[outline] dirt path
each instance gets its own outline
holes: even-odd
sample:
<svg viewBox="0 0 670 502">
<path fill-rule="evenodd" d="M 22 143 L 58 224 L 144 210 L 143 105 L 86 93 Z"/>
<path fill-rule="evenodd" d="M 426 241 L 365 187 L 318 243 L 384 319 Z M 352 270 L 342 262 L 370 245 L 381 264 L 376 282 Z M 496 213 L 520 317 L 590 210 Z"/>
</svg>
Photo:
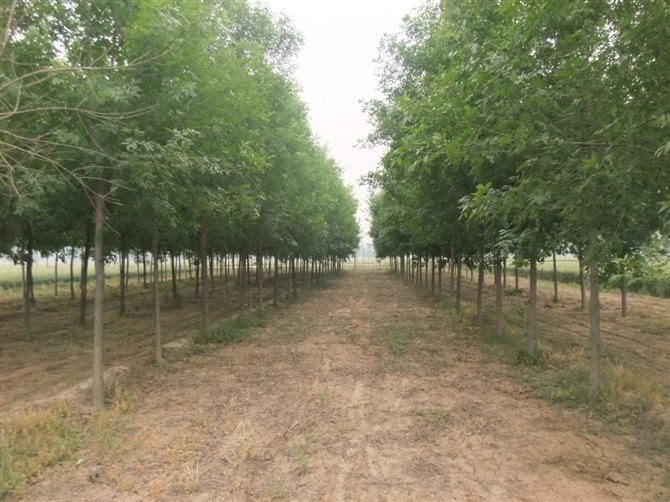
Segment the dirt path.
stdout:
<svg viewBox="0 0 670 502">
<path fill-rule="evenodd" d="M 287 311 L 275 313 L 266 326 L 255 329 L 248 342 L 208 351 L 143 375 L 138 391 L 141 400 L 117 433 L 110 453 L 82 452 L 81 462 L 69 461 L 47 473 L 26 491 L 26 500 L 330 500 L 553 501 L 668 500 L 670 493 L 662 465 L 653 465 L 629 451 L 625 437 L 599 433 L 598 423 L 575 413 L 555 409 L 536 398 L 510 375 L 510 368 L 490 362 L 469 339 L 450 331 L 446 313 L 428 306 L 409 288 L 383 271 L 352 272 Z M 99 466 L 100 480 L 91 483 L 88 475 Z"/>
</svg>

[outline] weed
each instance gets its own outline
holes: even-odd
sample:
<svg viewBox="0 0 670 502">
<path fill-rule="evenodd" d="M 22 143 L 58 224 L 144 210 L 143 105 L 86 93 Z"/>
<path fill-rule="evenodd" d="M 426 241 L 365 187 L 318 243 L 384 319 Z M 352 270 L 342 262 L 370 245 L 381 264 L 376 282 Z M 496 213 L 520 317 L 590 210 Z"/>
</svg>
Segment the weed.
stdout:
<svg viewBox="0 0 670 502">
<path fill-rule="evenodd" d="M 263 320 L 257 317 L 251 316 L 239 317 L 225 321 L 213 327 L 211 333 L 207 334 L 201 331 L 196 332 L 193 337 L 194 344 L 202 344 L 211 343 L 228 345 L 234 343 L 240 342 L 246 337 L 248 329 L 262 324 Z"/>
<path fill-rule="evenodd" d="M 395 355 L 400 355 L 408 352 L 411 345 L 411 335 L 407 330 L 395 328 L 389 328 L 379 333 L 379 336 L 392 354 Z"/>
<path fill-rule="evenodd" d="M 317 394 L 317 398 L 320 403 L 324 404 L 328 402 L 330 398 L 330 393 L 328 389 L 324 389 Z"/>
<path fill-rule="evenodd" d="M 263 499 L 271 501 L 278 500 L 284 500 L 288 498 L 288 491 L 284 482 L 282 479 L 277 479 L 270 482 L 266 487 L 263 493 Z"/>
<path fill-rule="evenodd" d="M 503 295 L 509 297 L 519 297 L 523 296 L 524 292 L 524 290 L 520 288 L 519 289 L 513 288 L 515 289 L 507 289 L 503 290 Z"/>
<path fill-rule="evenodd" d="M 193 459 L 182 464 L 181 471 L 181 480 L 182 484 L 181 487 L 184 492 L 191 493 L 197 490 L 199 484 L 201 472 L 199 461 L 197 459 Z"/>
<path fill-rule="evenodd" d="M 514 364 L 518 365 L 535 366 L 543 365 L 546 360 L 545 354 L 541 350 L 537 349 L 531 352 L 522 349 L 517 351 L 515 360 Z"/>
<path fill-rule="evenodd" d="M 237 428 L 238 434 L 238 458 L 244 461 L 249 460 L 253 457 L 253 442 L 254 430 L 251 424 L 246 421 L 241 421 Z"/>
<path fill-rule="evenodd" d="M 18 489 L 43 469 L 71 457 L 79 446 L 80 439 L 74 418 L 67 407 L 61 406 L 48 409 L 27 412 L 3 423 L 0 432 L 0 498 Z"/>
<path fill-rule="evenodd" d="M 129 390 L 121 386 L 117 383 L 112 389 L 111 393 L 112 408 L 122 414 L 128 414 L 136 408 L 138 397 L 137 393 Z"/>
<path fill-rule="evenodd" d="M 303 443 L 299 443 L 294 445 L 293 452 L 293 456 L 296 463 L 298 467 L 298 471 L 300 475 L 305 475 L 308 471 L 308 466 L 306 458 L 306 455 L 304 450 L 305 446 Z"/>
<path fill-rule="evenodd" d="M 434 429 L 442 428 L 451 423 L 452 417 L 450 413 L 441 407 L 436 407 L 432 408 L 417 408 L 414 413 L 415 417 L 420 424 L 429 428 Z"/>
</svg>

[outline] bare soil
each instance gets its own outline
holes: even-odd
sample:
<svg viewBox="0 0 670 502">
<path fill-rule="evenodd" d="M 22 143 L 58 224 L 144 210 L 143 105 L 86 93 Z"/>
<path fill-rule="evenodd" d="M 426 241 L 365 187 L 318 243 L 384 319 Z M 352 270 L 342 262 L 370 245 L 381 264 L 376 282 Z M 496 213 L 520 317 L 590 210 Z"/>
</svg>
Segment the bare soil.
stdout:
<svg viewBox="0 0 670 502">
<path fill-rule="evenodd" d="M 130 367 L 123 384 L 138 396 L 138 404 L 117 425 L 109 451 L 89 450 L 42 473 L 20 496 L 26 500 L 322 500 L 559 501 L 670 500 L 670 476 L 667 450 L 651 456 L 640 450 L 633 434 L 614 434 L 597 419 L 547 403 L 516 375 L 517 369 L 486 354 L 475 337 L 462 328 L 451 313 L 383 270 L 351 271 L 287 309 L 273 310 L 264 325 L 252 329 L 246 341 L 226 347 L 208 346 L 202 352 L 188 348 L 172 349 L 164 366 L 156 367 L 148 363 L 152 340 L 146 324 L 109 315 L 115 326 L 108 336 L 108 364 Z M 58 339 L 67 338 L 69 330 L 53 322 L 54 336 L 43 335 L 46 348 L 18 340 L 18 327 L 2 340 L 2 416 L 68 388 L 89 371 L 89 342 L 80 334 L 61 344 L 61 357 L 53 358 Z M 631 318 L 616 320 L 616 295 L 604 295 L 604 345 L 645 363 L 653 379 L 668 390 L 668 301 L 631 296 Z M 578 309 L 575 289 L 562 288 L 561 304 L 545 303 L 540 320 L 548 327 L 539 336 L 578 346 L 584 342 L 586 315 Z M 166 311 L 167 339 L 177 339 L 195 327 L 198 310 L 182 307 Z M 523 298 L 504 299 L 512 305 L 523 305 Z M 647 323 L 648 331 L 630 327 Z"/>
</svg>

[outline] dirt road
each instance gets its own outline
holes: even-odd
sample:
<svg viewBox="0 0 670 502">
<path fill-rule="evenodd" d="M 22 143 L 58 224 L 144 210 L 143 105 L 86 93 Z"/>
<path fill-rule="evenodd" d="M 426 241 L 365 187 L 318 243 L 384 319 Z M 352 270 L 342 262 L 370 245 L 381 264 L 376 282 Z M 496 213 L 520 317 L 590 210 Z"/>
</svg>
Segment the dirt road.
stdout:
<svg viewBox="0 0 670 502">
<path fill-rule="evenodd" d="M 115 433 L 109 452 L 88 451 L 48 472 L 26 491 L 27 500 L 327 500 L 554 501 L 667 500 L 670 496 L 665 469 L 631 453 L 625 436 L 613 436 L 581 414 L 556 408 L 538 399 L 510 373 L 515 370 L 494 362 L 481 353 L 473 340 L 452 330 L 447 312 L 431 305 L 385 271 L 351 272 L 286 311 L 274 312 L 264 326 L 253 329 L 248 341 L 228 347 L 214 347 L 158 369 L 144 368 L 137 386 L 138 404 Z"/>
</svg>

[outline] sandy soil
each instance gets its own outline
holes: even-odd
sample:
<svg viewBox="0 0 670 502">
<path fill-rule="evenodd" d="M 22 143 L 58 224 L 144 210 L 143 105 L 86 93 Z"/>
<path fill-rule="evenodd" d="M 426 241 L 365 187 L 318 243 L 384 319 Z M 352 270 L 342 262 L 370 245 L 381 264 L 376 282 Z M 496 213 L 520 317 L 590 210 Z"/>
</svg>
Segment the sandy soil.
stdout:
<svg viewBox="0 0 670 502">
<path fill-rule="evenodd" d="M 275 312 L 265 326 L 253 329 L 248 341 L 228 347 L 208 347 L 204 353 L 173 358 L 165 367 L 132 367 L 128 384 L 141 396 L 135 410 L 119 425 L 114 452 L 82 451 L 78 460 L 65 462 L 41 475 L 25 494 L 25 500 L 320 500 L 561 501 L 670 500 L 668 465 L 634 453 L 631 438 L 606 432 L 595 419 L 541 402 L 513 373 L 514 369 L 487 358 L 471 338 L 450 328 L 448 314 L 384 271 L 352 272 L 289 309 Z"/>
</svg>

